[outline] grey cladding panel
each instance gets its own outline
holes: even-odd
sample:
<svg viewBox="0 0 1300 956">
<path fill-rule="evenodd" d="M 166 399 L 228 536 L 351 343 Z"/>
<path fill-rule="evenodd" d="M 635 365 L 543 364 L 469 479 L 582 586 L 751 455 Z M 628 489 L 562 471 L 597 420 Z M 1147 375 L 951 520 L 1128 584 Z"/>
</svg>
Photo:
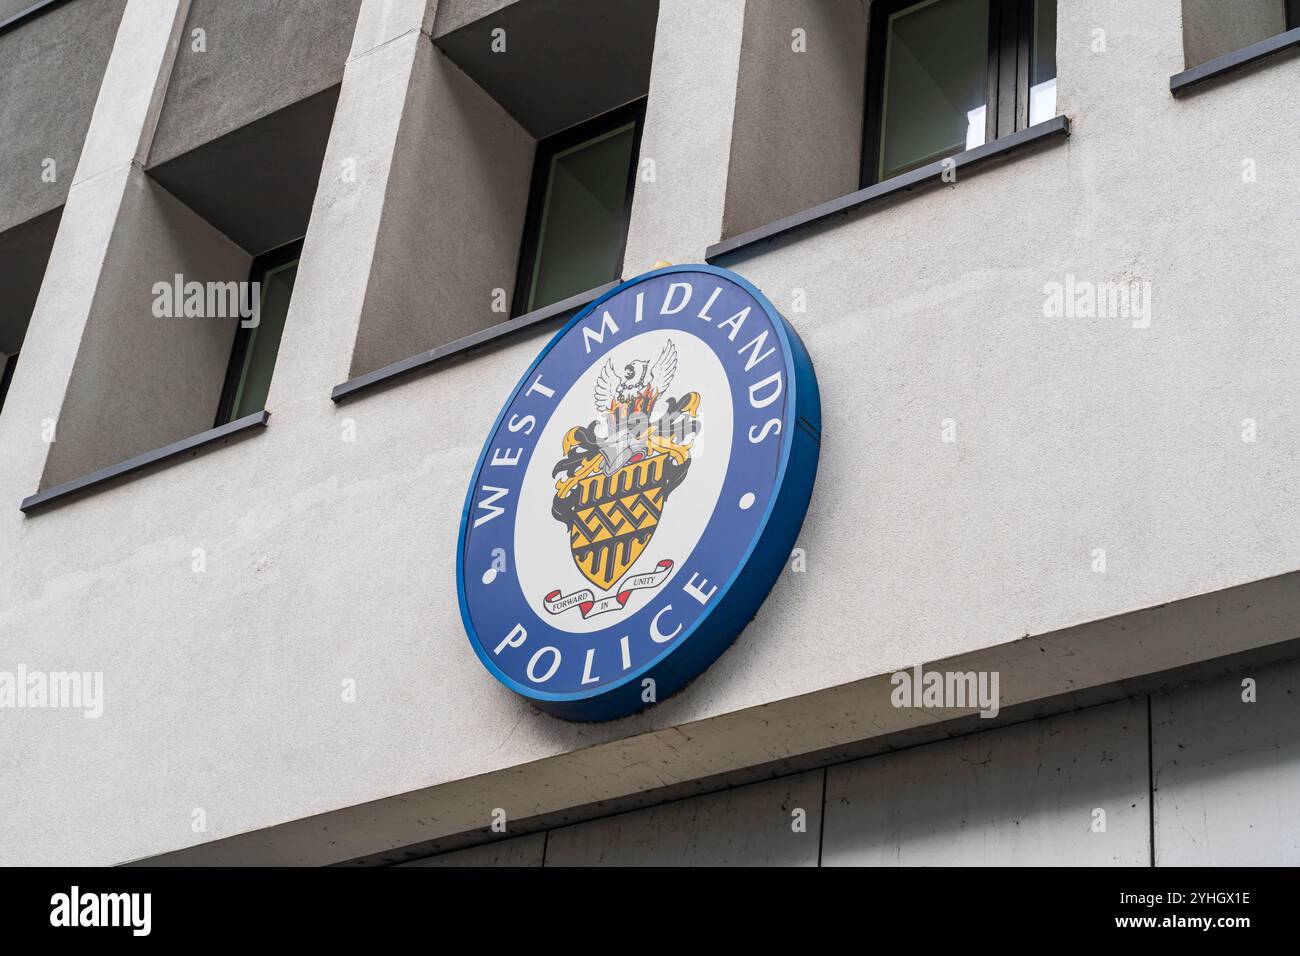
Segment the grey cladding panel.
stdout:
<svg viewBox="0 0 1300 956">
<path fill-rule="evenodd" d="M 1146 865 L 1150 862 L 1146 700 L 1130 700 L 996 729 L 834 767 L 828 771 L 823 865 Z M 1096 810 L 1105 810 L 1105 831 L 1095 830 Z"/>
<path fill-rule="evenodd" d="M 193 0 L 185 27 L 185 36 L 176 58 L 149 158 L 150 168 L 340 83 L 358 15 L 361 0 L 260 0 L 256 3 L 221 0 Z M 195 51 L 194 30 L 203 30 L 203 52 Z"/>
<path fill-rule="evenodd" d="M 1182 688 L 1153 698 L 1152 744 L 1155 779 L 1155 841 L 1157 866 L 1300 866 L 1300 661 L 1292 661 Z M 1253 682 L 1254 702 L 1244 699 L 1247 679 Z"/>
<path fill-rule="evenodd" d="M 546 866 L 621 865 L 727 866 L 744 865 L 817 865 L 824 773 L 818 770 L 621 814 L 551 831 L 546 852 Z M 797 810 L 803 810 L 801 829 L 795 827 Z"/>
<path fill-rule="evenodd" d="M 307 227 L 340 88 L 332 87 L 209 142 L 149 171 L 156 181 L 250 254 L 256 255 L 302 237 Z"/>
<path fill-rule="evenodd" d="M 64 202 L 75 171 L 126 0 L 95 0 L 60 4 L 0 34 L 0 232 L 56 208 Z M 45 160 L 53 160 L 53 181 L 43 174 L 49 167 Z"/>
<path fill-rule="evenodd" d="M 541 138 L 647 94 L 659 0 L 523 0 L 507 5 L 481 0 L 468 6 L 488 14 L 435 38 L 435 44 L 535 137 Z M 449 22 L 462 22 L 464 17 L 439 9 L 435 30 Z M 493 51 L 493 30 L 504 30 L 505 52 Z"/>
</svg>

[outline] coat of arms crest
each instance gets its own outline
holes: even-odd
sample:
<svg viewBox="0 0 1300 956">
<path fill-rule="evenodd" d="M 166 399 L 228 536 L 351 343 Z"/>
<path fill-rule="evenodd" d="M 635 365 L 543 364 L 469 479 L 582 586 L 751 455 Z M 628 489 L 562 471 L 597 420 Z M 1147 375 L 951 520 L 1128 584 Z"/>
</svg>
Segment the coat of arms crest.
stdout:
<svg viewBox="0 0 1300 956">
<path fill-rule="evenodd" d="M 677 351 L 670 339 L 655 360 L 637 359 L 626 364 L 620 373 L 609 358 L 600 369 L 593 397 L 598 417 L 586 425 L 571 427 L 562 438 L 562 457 L 551 472 L 557 480 L 551 513 L 568 531 L 571 554 L 578 570 L 598 590 L 613 593 L 599 599 L 589 588 L 564 596 L 554 590 L 543 599 L 547 610 L 556 614 L 578 605 L 584 618 L 623 607 L 632 591 L 659 586 L 671 570 L 674 562 L 662 559 L 648 573 L 628 574 L 654 535 L 672 492 L 684 481 L 690 466 L 690 443 L 700 427 L 698 392 L 687 392 L 676 398 L 665 396 L 677 369 Z"/>
</svg>

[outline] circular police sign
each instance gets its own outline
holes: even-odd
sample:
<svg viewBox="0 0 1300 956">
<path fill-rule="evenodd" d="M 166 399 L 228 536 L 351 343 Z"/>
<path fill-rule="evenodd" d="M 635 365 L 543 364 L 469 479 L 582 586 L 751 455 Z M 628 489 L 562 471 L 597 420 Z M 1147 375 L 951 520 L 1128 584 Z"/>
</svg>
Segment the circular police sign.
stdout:
<svg viewBox="0 0 1300 956">
<path fill-rule="evenodd" d="M 812 365 L 797 335 L 756 288 L 731 272 L 703 264 L 655 270 L 621 284 L 578 314 L 547 345 L 506 402 L 479 457 L 462 516 L 457 567 L 461 614 L 472 645 L 482 662 L 503 684 L 550 712 L 569 719 L 606 720 L 632 713 L 677 691 L 715 660 L 755 614 L 791 552 L 811 494 L 819 454 L 820 402 Z"/>
</svg>

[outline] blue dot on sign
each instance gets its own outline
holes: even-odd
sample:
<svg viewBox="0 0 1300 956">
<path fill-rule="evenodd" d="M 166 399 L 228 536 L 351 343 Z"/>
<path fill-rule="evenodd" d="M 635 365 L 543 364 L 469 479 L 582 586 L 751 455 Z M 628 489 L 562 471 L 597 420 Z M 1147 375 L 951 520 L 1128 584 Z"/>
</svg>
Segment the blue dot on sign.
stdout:
<svg viewBox="0 0 1300 956">
<path fill-rule="evenodd" d="M 754 504 L 755 496 L 752 492 L 747 492 L 739 499 L 739 506 L 741 510 L 748 510 Z"/>
</svg>

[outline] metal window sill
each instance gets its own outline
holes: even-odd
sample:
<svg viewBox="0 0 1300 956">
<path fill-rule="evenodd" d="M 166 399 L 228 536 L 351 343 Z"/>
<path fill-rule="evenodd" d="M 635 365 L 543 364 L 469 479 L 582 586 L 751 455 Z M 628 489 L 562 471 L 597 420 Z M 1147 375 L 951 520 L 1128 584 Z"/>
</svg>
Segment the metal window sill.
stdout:
<svg viewBox="0 0 1300 956">
<path fill-rule="evenodd" d="M 163 462 L 177 460 L 182 456 L 201 448 L 241 434 L 265 427 L 269 418 L 269 412 L 263 410 L 110 466 L 102 468 L 87 475 L 46 489 L 24 499 L 20 506 L 21 511 L 28 513 L 106 484 Z"/>
<path fill-rule="evenodd" d="M 466 355 L 489 344 L 496 344 L 522 332 L 568 317 L 619 284 L 616 280 L 513 319 L 502 322 L 443 345 L 354 378 L 335 386 L 331 392 L 331 399 L 337 403 L 355 396 L 360 393 L 392 384 L 397 380 L 434 370 L 453 358 Z"/>
<path fill-rule="evenodd" d="M 941 160 L 829 201 L 710 246 L 706 252 L 705 261 L 712 263 L 721 258 L 741 252 L 838 215 L 845 214 L 928 183 L 940 181 L 949 160 Z M 1069 120 L 1061 115 L 951 157 L 952 167 L 958 170 L 986 163 L 1029 145 L 1068 136 Z"/>
<path fill-rule="evenodd" d="M 1176 97 L 1199 85 L 1237 71 L 1253 63 L 1295 47 L 1300 47 L 1300 26 L 1261 41 L 1234 52 L 1216 58 L 1172 76 L 1170 80 L 1171 94 Z"/>
<path fill-rule="evenodd" d="M 7 18 L 0 21 L 0 33 L 16 28 L 46 11 L 62 4 L 67 0 L 34 0 L 29 5 L 15 12 Z"/>
</svg>

